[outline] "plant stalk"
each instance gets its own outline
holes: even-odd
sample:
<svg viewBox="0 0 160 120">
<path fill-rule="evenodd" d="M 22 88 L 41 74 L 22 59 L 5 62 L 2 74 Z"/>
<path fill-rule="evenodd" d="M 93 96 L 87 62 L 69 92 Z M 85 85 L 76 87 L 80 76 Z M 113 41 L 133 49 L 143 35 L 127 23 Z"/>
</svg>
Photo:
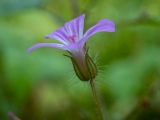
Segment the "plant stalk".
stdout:
<svg viewBox="0 0 160 120">
<path fill-rule="evenodd" d="M 97 94 L 95 83 L 95 82 L 94 78 L 93 80 L 90 80 L 90 84 L 93 96 L 96 107 L 97 111 L 97 114 L 98 120 L 103 120 L 103 116 L 100 104 Z"/>
</svg>

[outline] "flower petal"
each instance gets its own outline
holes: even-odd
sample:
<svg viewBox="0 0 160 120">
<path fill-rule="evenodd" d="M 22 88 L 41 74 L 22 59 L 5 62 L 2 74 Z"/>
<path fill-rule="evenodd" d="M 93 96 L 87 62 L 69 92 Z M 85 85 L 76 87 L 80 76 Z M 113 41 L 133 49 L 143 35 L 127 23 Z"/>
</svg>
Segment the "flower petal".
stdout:
<svg viewBox="0 0 160 120">
<path fill-rule="evenodd" d="M 82 38 L 83 36 L 84 22 L 85 15 L 84 14 L 66 23 L 65 24 L 65 28 L 69 36 L 75 36 L 76 38 L 76 40 L 78 40 Z"/>
<path fill-rule="evenodd" d="M 49 43 L 38 43 L 34 45 L 28 49 L 28 52 L 32 52 L 34 50 L 38 48 L 44 47 L 48 47 L 60 49 L 66 50 L 65 46 L 63 44 Z"/>
<path fill-rule="evenodd" d="M 90 37 L 96 33 L 99 32 L 115 32 L 115 25 L 113 21 L 106 19 L 102 19 L 104 20 L 101 20 L 95 25 L 88 30 L 87 31 L 84 35 L 84 38 L 80 40 L 83 41 L 84 44 L 89 38 Z"/>
<path fill-rule="evenodd" d="M 44 37 L 46 38 L 50 38 L 55 39 L 61 42 L 66 45 L 68 44 L 68 38 L 65 30 L 64 27 L 62 27 L 49 34 Z"/>
</svg>

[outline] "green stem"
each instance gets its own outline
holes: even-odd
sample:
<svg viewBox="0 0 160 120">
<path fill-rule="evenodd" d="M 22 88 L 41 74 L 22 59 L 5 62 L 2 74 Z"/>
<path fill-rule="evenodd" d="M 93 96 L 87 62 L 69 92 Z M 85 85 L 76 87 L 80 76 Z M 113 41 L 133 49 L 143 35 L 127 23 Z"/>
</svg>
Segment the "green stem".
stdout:
<svg viewBox="0 0 160 120">
<path fill-rule="evenodd" d="M 97 111 L 97 115 L 99 120 L 103 120 L 103 116 L 102 112 L 99 101 L 96 90 L 95 81 L 94 80 L 90 80 L 90 84 L 92 91 L 93 96 L 95 103 Z"/>
</svg>

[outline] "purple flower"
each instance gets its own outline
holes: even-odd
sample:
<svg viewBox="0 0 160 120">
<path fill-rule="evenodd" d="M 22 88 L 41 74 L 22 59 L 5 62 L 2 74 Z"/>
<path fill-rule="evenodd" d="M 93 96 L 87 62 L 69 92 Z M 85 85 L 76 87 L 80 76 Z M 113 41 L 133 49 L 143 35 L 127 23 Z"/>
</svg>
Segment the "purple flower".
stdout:
<svg viewBox="0 0 160 120">
<path fill-rule="evenodd" d="M 92 67 L 95 69 L 94 65 L 90 57 L 88 56 L 86 46 L 85 48 L 85 44 L 89 38 L 98 32 L 115 32 L 115 23 L 110 20 L 106 19 L 100 20 L 97 24 L 93 26 L 88 30 L 84 33 L 84 19 L 85 15 L 82 15 L 64 24 L 64 26 L 47 35 L 46 38 L 51 38 L 56 40 L 60 42 L 62 44 L 54 43 L 37 43 L 27 50 L 30 52 L 31 52 L 35 49 L 43 47 L 48 47 L 60 49 L 65 50 L 69 52 L 71 56 L 70 56 L 72 60 L 76 73 L 81 80 L 88 80 L 95 77 L 95 75 L 92 75 L 93 68 Z M 83 72 L 83 76 L 82 74 Z M 87 56 L 89 57 L 86 57 Z"/>
</svg>

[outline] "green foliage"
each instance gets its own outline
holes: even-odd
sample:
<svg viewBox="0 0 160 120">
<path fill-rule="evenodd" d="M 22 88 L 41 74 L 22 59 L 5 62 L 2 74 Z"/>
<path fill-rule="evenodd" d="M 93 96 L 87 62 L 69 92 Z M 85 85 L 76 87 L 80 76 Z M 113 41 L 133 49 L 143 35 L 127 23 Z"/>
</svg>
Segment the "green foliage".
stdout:
<svg viewBox="0 0 160 120">
<path fill-rule="evenodd" d="M 7 120 L 7 112 L 12 111 L 20 118 L 24 120 L 96 120 L 95 108 L 87 82 L 81 82 L 74 74 L 71 62 L 67 57 L 63 56 L 64 52 L 49 48 L 39 49 L 31 54 L 27 53 L 27 48 L 38 42 L 58 42 L 55 40 L 45 40 L 44 36 L 64 24 L 64 22 L 69 20 L 85 12 L 86 16 L 85 29 L 87 29 L 101 19 L 106 18 L 113 20 L 116 24 L 116 33 L 100 33 L 90 39 L 87 45 L 90 47 L 89 51 L 94 58 L 98 55 L 97 62 L 99 70 L 99 75 L 96 81 L 102 103 L 105 118 L 109 117 L 109 120 L 151 120 L 160 119 L 159 112 L 160 102 L 160 82 L 159 84 L 160 76 L 160 33 L 160 19 L 159 0 L 94 0 L 37 0 L 1 0 L 0 3 L 0 107 L 0 119 Z"/>
</svg>

